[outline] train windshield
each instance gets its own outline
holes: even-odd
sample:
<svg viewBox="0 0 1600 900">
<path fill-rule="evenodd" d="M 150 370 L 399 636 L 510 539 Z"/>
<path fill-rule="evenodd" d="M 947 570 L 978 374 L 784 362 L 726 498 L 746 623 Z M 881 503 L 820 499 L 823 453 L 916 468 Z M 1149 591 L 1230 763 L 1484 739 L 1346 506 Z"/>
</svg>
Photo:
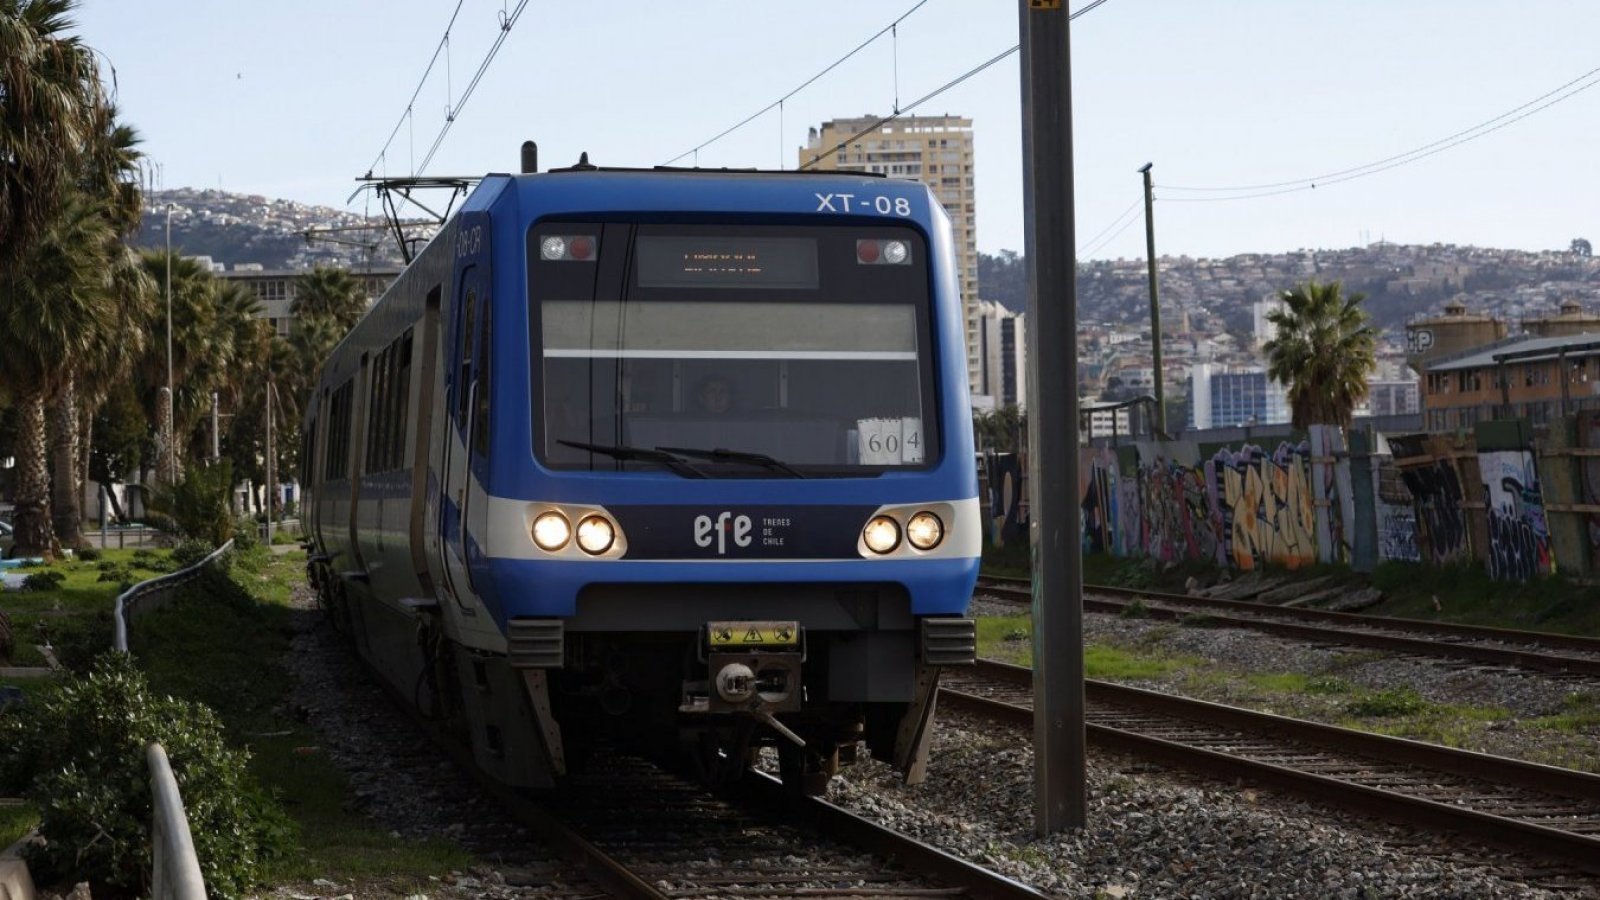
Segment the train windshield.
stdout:
<svg viewBox="0 0 1600 900">
<path fill-rule="evenodd" d="M 529 232 L 531 323 L 540 358 L 535 367 L 536 441 L 542 461 L 556 468 L 616 470 L 666 467 L 691 477 L 862 475 L 933 464 L 938 454 L 927 249 L 919 233 L 904 227 L 786 227 L 545 223 Z"/>
</svg>

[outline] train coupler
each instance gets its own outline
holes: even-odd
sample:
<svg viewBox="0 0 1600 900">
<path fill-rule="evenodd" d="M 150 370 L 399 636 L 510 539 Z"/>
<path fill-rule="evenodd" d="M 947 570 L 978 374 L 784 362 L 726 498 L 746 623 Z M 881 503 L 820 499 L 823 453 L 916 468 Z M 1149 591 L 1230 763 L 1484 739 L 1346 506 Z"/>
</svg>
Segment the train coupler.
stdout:
<svg viewBox="0 0 1600 900">
<path fill-rule="evenodd" d="M 800 710 L 803 699 L 801 672 L 805 656 L 805 634 L 796 621 L 715 621 L 707 623 L 702 635 L 700 654 L 706 666 L 707 680 L 685 682 L 682 713 L 745 713 L 757 718 L 797 745 L 804 746 L 802 738 L 776 719 L 773 714 Z"/>
</svg>

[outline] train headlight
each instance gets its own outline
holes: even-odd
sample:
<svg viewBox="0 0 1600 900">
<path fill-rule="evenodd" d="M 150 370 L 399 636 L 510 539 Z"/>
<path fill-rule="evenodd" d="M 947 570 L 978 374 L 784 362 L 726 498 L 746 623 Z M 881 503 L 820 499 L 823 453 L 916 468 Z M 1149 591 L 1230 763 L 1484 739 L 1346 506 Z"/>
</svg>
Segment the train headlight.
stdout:
<svg viewBox="0 0 1600 900">
<path fill-rule="evenodd" d="M 531 530 L 533 539 L 537 546 L 548 552 L 555 552 L 565 547 L 571 537 L 571 527 L 566 517 L 558 512 L 550 511 L 541 514 L 535 518 Z"/>
<path fill-rule="evenodd" d="M 863 533 L 863 541 L 868 548 L 877 554 L 886 554 L 892 552 L 900 543 L 900 527 L 895 520 L 887 516 L 875 516 L 865 527 Z"/>
<path fill-rule="evenodd" d="M 906 243 L 896 240 L 892 240 L 885 243 L 883 249 L 883 261 L 888 264 L 897 265 L 905 263 L 909 256 L 909 249 Z"/>
<path fill-rule="evenodd" d="M 924 551 L 932 550 L 939 545 L 944 536 L 944 526 L 938 516 L 931 512 L 921 511 L 912 516 L 907 525 L 906 530 L 907 539 L 914 548 Z"/>
<path fill-rule="evenodd" d="M 601 555 L 612 547 L 615 541 L 615 528 L 609 520 L 600 515 L 591 515 L 580 521 L 577 527 L 576 536 L 578 545 L 583 551 L 592 555 Z"/>
<path fill-rule="evenodd" d="M 541 241 L 541 256 L 546 260 L 560 260 L 566 256 L 567 248 L 566 240 L 559 236 L 548 236 Z"/>
</svg>

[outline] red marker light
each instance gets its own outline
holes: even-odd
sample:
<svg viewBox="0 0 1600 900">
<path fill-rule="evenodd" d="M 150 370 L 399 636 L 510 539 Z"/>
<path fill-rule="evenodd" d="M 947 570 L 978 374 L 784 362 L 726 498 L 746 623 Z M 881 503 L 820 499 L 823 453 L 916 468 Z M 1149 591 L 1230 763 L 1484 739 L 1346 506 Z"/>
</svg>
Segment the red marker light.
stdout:
<svg viewBox="0 0 1600 900">
<path fill-rule="evenodd" d="M 871 240 L 858 240 L 857 245 L 858 261 L 865 264 L 872 264 L 877 263 L 880 257 L 880 249 L 879 242 Z"/>
<path fill-rule="evenodd" d="M 573 260 L 587 260 L 594 253 L 594 242 L 589 236 L 575 236 L 570 239 L 568 247 L 568 253 Z"/>
</svg>

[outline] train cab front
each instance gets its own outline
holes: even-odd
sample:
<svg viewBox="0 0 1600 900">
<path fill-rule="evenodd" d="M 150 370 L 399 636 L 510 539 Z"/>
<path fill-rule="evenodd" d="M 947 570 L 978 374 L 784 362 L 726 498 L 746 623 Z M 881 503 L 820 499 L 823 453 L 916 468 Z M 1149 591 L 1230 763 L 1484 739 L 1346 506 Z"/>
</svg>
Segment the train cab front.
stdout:
<svg viewBox="0 0 1600 900">
<path fill-rule="evenodd" d="M 563 659 L 549 681 L 553 714 L 568 735 L 666 735 L 691 749 L 712 780 L 744 765 L 750 747 L 775 745 L 786 774 L 817 782 L 860 742 L 918 776 L 940 667 L 972 662 L 976 644 L 967 606 L 977 570 L 981 532 L 965 394 L 963 327 L 957 303 L 935 300 L 953 281 L 932 256 L 947 246 L 910 222 L 891 219 L 861 223 L 783 224 L 539 222 L 529 231 L 534 472 L 519 492 L 531 501 L 502 501 L 495 534 L 521 529 L 526 556 L 497 589 L 515 655 L 519 620 L 561 622 Z"/>
</svg>

